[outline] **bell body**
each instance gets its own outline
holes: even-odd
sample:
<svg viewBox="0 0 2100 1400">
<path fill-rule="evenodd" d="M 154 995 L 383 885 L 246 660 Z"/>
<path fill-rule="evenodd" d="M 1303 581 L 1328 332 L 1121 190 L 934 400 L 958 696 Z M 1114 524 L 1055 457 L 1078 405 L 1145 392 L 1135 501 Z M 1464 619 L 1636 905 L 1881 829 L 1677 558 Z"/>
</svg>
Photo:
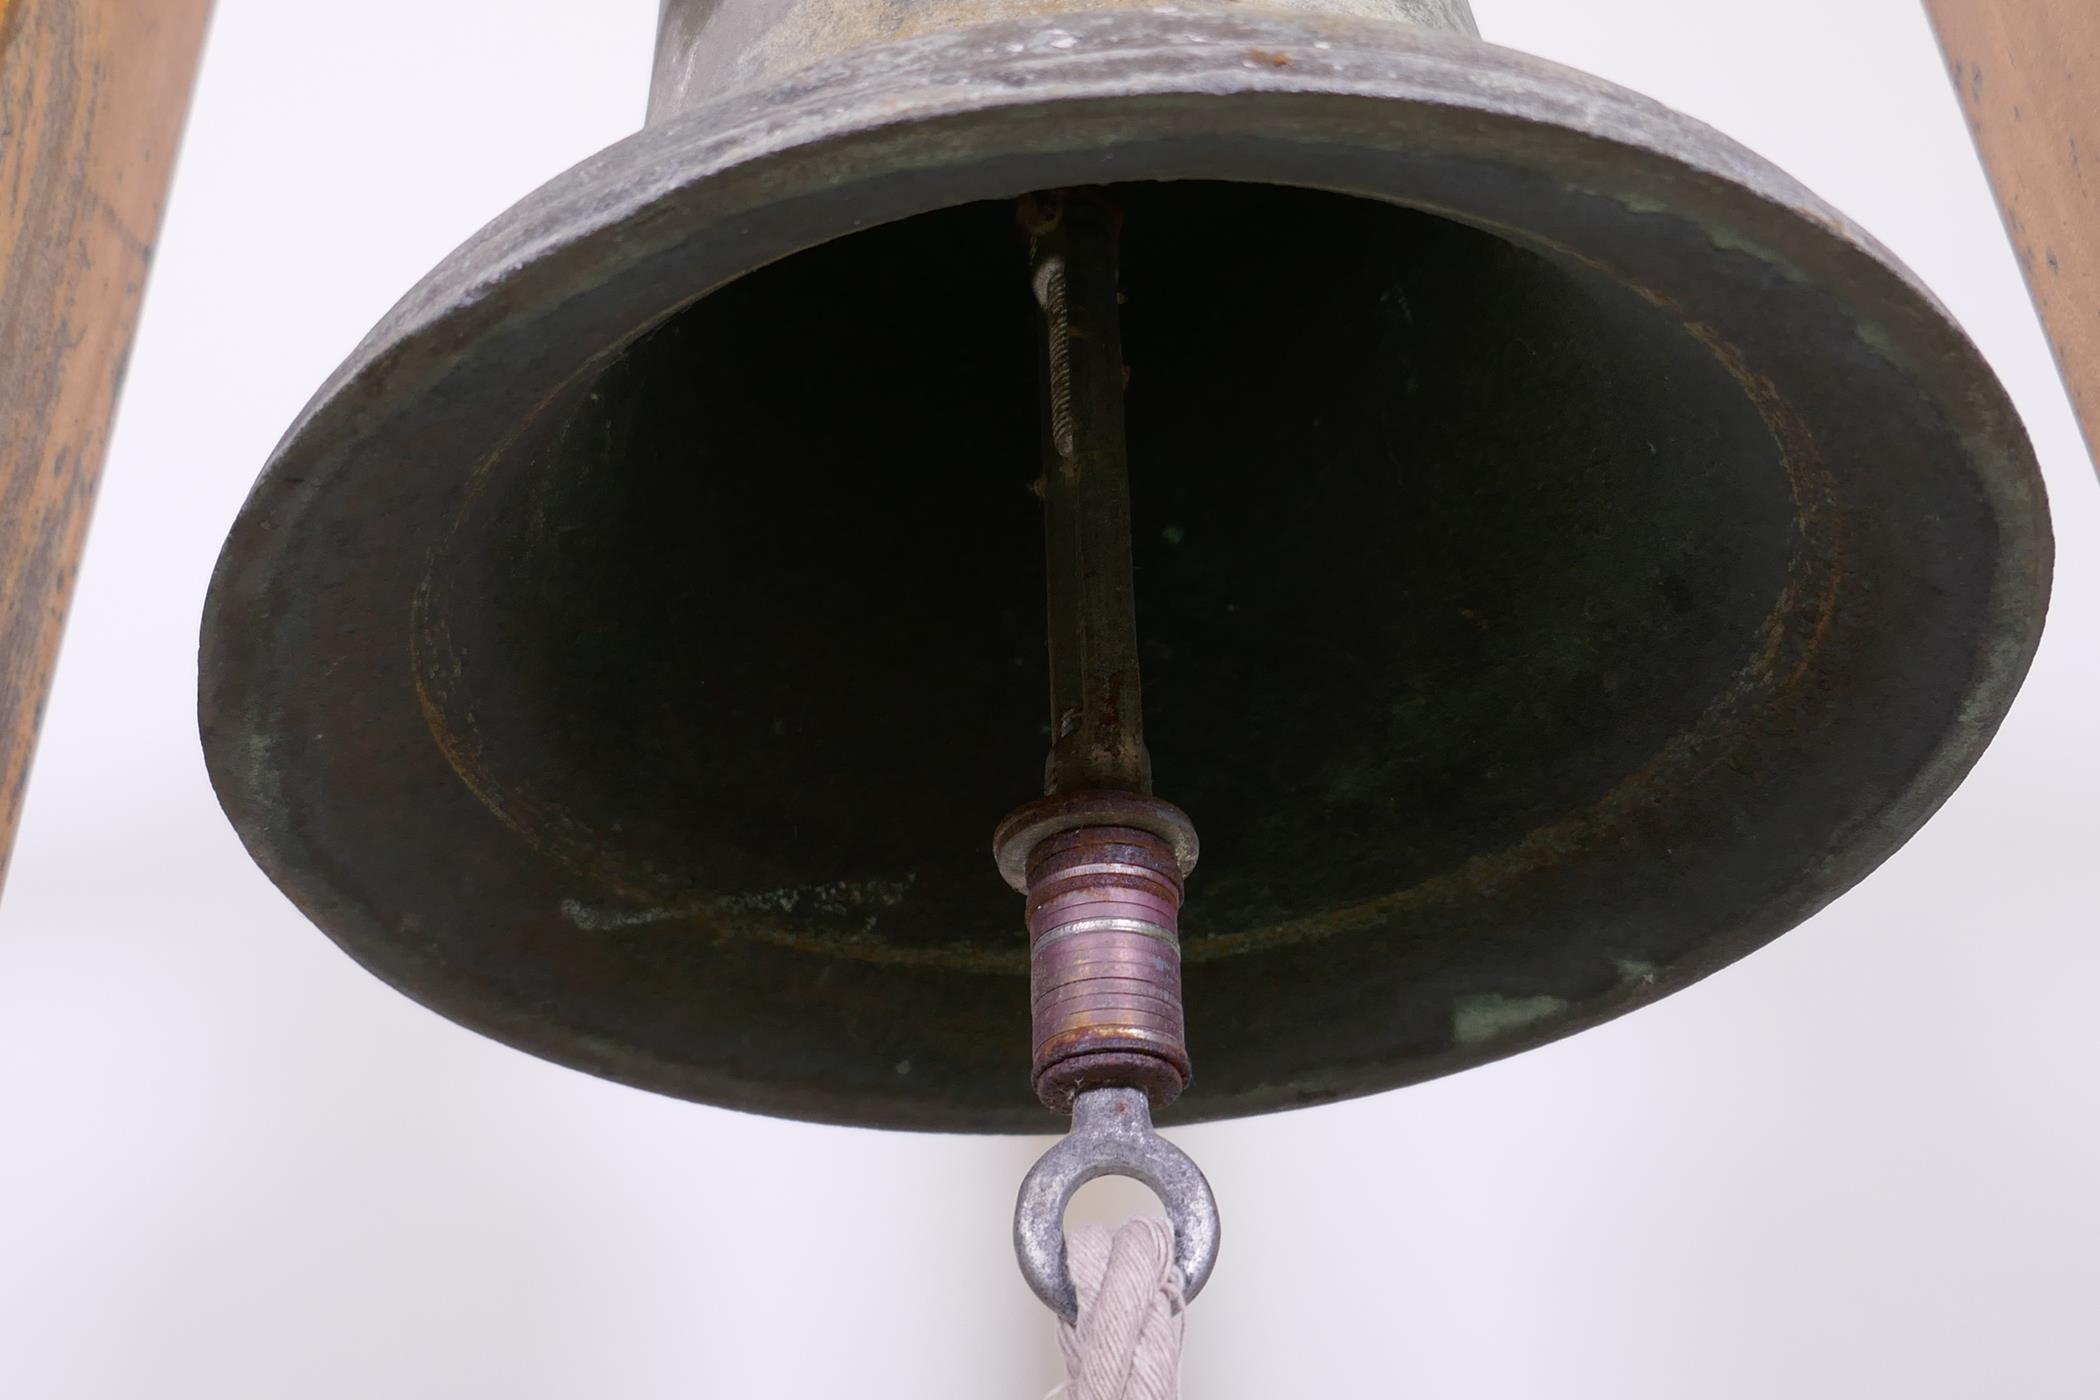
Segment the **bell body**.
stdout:
<svg viewBox="0 0 2100 1400">
<path fill-rule="evenodd" d="M 783 83 L 799 72 L 870 46 L 984 25 L 1026 24 L 1034 31 L 1030 37 L 1010 40 L 1051 56 L 1077 46 L 1078 39 L 1057 27 L 1062 19 L 1137 9 L 1126 0 L 829 0 L 662 0 L 648 114 L 651 124 L 743 91 Z M 1467 0 L 1194 0 L 1186 4 L 1152 7 L 1152 13 L 1170 16 L 1352 17 L 1410 25 L 1478 37 Z"/>
<path fill-rule="evenodd" d="M 1970 343 L 1885 250 L 1755 155 L 1642 97 L 1477 40 L 1463 4 L 1405 0 L 1150 7 L 669 0 L 647 128 L 527 196 L 411 290 L 293 424 L 232 529 L 204 616 L 199 706 L 212 781 L 252 853 L 310 917 L 369 969 L 451 1018 L 554 1060 L 667 1093 L 792 1117 L 937 1129 L 1040 1130 L 1029 1082 L 1028 952 L 1016 902 L 987 856 L 991 824 L 1032 795 L 1046 736 L 1035 315 L 1012 201 L 1034 190 L 1101 185 L 1120 207 L 1131 506 L 1148 743 L 1160 785 L 1203 832 L 1203 861 L 1179 914 L 1192 1081 L 1176 1116 L 1249 1114 L 1392 1087 L 1538 1045 L 1680 988 L 1783 932 L 1868 873 L 1928 817 L 1986 745 L 2028 665 L 2045 607 L 2051 544 L 2039 479 L 2012 407 Z"/>
</svg>

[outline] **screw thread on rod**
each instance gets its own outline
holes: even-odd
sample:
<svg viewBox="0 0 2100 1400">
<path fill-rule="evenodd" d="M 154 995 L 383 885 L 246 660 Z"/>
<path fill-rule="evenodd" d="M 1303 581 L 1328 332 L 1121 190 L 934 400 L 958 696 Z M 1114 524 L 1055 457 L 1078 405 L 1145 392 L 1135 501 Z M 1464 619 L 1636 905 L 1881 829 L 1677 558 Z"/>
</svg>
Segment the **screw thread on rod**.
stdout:
<svg viewBox="0 0 2100 1400">
<path fill-rule="evenodd" d="M 1024 199 L 1021 216 L 1032 237 L 1032 280 L 1044 317 L 1044 503 L 1053 743 L 1045 768 L 1045 796 L 1009 814 L 994 837 L 995 858 L 1008 883 L 1025 893 L 1031 969 L 1034 1087 L 1046 1106 L 1073 1114 L 1071 1131 L 1027 1174 L 1016 1206 L 1015 1243 L 1029 1286 L 1070 1324 L 1079 1306 L 1066 1266 L 1063 1216 L 1074 1189 L 1102 1172 L 1130 1175 L 1150 1186 L 1169 1210 L 1186 1297 L 1193 1298 L 1211 1271 L 1220 1241 L 1215 1199 L 1195 1163 L 1152 1131 L 1150 1112 L 1171 1103 L 1190 1082 L 1180 983 L 1179 908 L 1198 853 L 1195 830 L 1181 810 L 1155 797 L 1142 729 L 1123 412 L 1116 211 L 1098 191 L 1063 191 Z"/>
<path fill-rule="evenodd" d="M 1178 917 L 1185 878 L 1194 861 L 1195 833 L 1179 810 L 1151 796 L 1151 766 L 1143 738 L 1123 409 L 1124 381 L 1120 331 L 1117 211 L 1099 191 L 1061 191 L 1028 197 L 1020 213 L 1032 239 L 1031 283 L 1043 316 L 1045 543 L 1053 741 L 1045 766 L 1045 798 L 1010 815 L 996 839 L 1001 869 L 1027 897 L 1033 1024 L 1032 1081 L 1045 1105 L 1068 1111 L 1077 1093 L 1102 1086 L 1141 1088 L 1155 1109 L 1172 1102 L 1190 1080 L 1181 995 Z"/>
<path fill-rule="evenodd" d="M 1045 545 L 1053 743 L 1046 765 L 1045 792 L 1109 789 L 1146 793 L 1151 789 L 1150 761 L 1143 740 L 1124 421 L 1124 372 L 1120 332 L 1118 212 L 1099 194 L 1081 191 L 1034 196 L 1022 208 L 1032 240 L 1032 282 L 1043 317 Z"/>
</svg>

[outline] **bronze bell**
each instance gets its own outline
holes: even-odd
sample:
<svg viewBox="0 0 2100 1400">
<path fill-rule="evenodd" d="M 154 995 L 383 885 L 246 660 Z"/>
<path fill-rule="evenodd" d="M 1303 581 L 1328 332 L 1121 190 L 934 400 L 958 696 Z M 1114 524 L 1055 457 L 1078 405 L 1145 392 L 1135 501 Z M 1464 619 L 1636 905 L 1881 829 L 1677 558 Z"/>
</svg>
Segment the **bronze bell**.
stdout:
<svg viewBox="0 0 2100 1400">
<path fill-rule="evenodd" d="M 1186 1120 L 1252 1113 L 1387 1089 L 1545 1043 L 1685 986 L 1787 930 L 1868 873 L 1933 813 L 1989 741 L 2026 669 L 2042 623 L 2052 548 L 2040 478 L 2009 399 L 1948 315 L 1884 249 L 1766 163 L 1703 126 L 1599 80 L 1480 42 L 1464 0 L 1193 0 L 1141 9 L 1066 0 L 665 0 L 647 127 L 532 193 L 445 261 L 395 308 L 312 401 L 261 476 L 224 549 L 203 619 L 200 715 L 213 782 L 253 855 L 310 917 L 371 971 L 458 1022 L 570 1066 L 690 1099 L 794 1117 L 926 1129 L 1043 1130 L 1027 1081 L 1029 951 L 986 844 L 997 819 L 1029 798 L 1046 744 L 1038 307 L 1014 200 L 1035 191 L 1100 187 L 1116 208 L 1132 549 L 1147 742 L 1161 785 L 1203 835 L 1181 927 L 1194 1080 L 1173 1111 Z"/>
</svg>

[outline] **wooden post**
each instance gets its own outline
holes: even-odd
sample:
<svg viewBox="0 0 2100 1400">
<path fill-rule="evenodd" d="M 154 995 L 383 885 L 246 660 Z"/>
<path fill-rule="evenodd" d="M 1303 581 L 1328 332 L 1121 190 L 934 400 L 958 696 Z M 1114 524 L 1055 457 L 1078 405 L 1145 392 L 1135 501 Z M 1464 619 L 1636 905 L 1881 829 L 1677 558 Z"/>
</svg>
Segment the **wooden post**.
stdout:
<svg viewBox="0 0 2100 1400">
<path fill-rule="evenodd" d="M 47 691 L 204 32 L 210 0 L 0 0 L 0 879 L 4 877 Z"/>
<path fill-rule="evenodd" d="M 2100 4 L 2093 0 L 1925 0 L 1952 78 L 2086 439 L 2090 455 L 2100 463 Z"/>
</svg>

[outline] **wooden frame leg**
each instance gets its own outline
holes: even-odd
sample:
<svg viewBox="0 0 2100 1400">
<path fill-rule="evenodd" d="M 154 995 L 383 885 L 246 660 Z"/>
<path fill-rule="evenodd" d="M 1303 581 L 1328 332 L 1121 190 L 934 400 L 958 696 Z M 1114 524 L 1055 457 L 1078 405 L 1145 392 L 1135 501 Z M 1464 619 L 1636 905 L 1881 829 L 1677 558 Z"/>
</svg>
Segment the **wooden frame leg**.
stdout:
<svg viewBox="0 0 2100 1400">
<path fill-rule="evenodd" d="M 2093 459 L 2100 463 L 2100 5 L 2091 0 L 1924 0 L 1951 75 Z"/>
<path fill-rule="evenodd" d="M 205 28 L 210 0 L 0 0 L 0 362 L 0 880 L 4 877 L 44 704 Z"/>
</svg>

